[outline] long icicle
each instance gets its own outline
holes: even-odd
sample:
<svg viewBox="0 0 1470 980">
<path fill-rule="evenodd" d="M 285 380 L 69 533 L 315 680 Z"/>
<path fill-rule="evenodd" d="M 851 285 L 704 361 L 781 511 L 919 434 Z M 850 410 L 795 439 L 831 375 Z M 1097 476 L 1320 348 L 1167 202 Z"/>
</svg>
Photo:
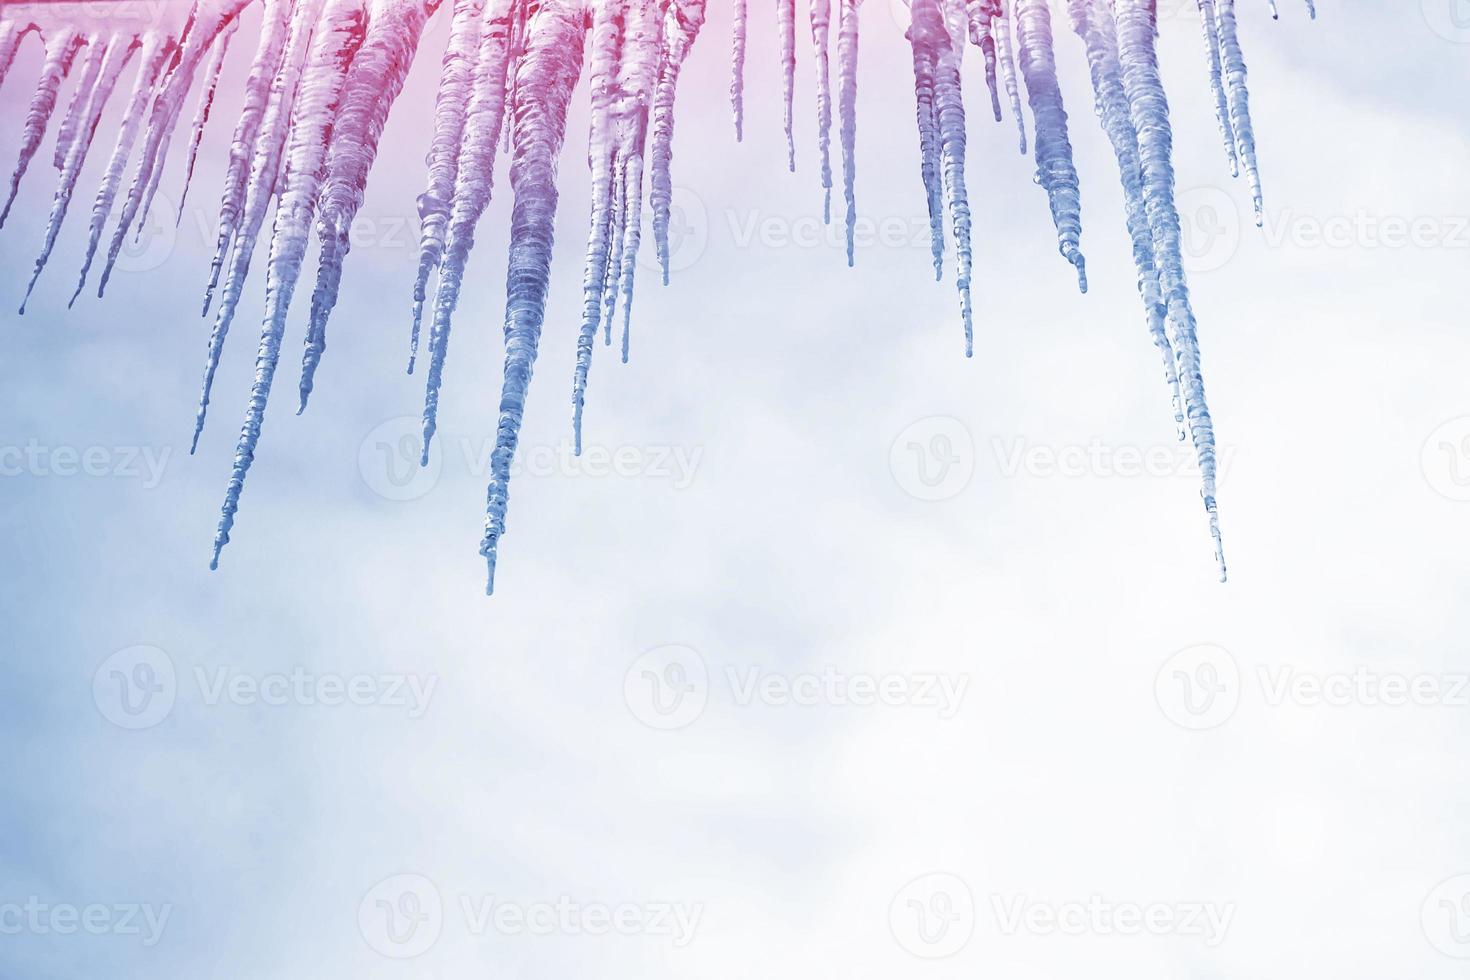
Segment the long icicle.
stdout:
<svg viewBox="0 0 1470 980">
<path fill-rule="evenodd" d="M 992 112 L 996 123 L 1003 120 L 998 79 L 998 60 L 995 40 L 993 34 L 993 23 L 997 10 L 993 0 L 966 0 L 966 8 L 970 42 L 981 50 L 984 61 L 987 86 L 991 98 Z"/>
<path fill-rule="evenodd" d="M 269 104 L 271 85 L 280 68 L 290 25 L 291 0 L 264 0 L 258 45 L 245 84 L 244 103 L 233 134 L 218 217 L 217 241 L 208 276 L 201 316 L 208 316 L 215 290 L 232 246 L 241 216 L 259 127 Z"/>
<path fill-rule="evenodd" d="M 1263 196 L 1246 80 L 1247 71 L 1238 37 L 1234 0 L 1218 0 L 1219 33 L 1230 108 L 1230 119 L 1236 142 L 1237 154 L 1244 168 L 1250 188 L 1256 225 L 1261 225 L 1264 219 Z"/>
<path fill-rule="evenodd" d="M 833 119 L 830 71 L 830 56 L 831 0 L 810 0 L 811 31 L 817 68 L 817 115 L 819 139 L 820 172 L 824 194 L 824 223 L 830 224 L 833 186 L 833 172 L 831 154 L 831 131 Z"/>
<path fill-rule="evenodd" d="M 449 38 L 442 62 L 440 83 L 434 111 L 435 131 L 430 146 L 427 187 L 418 200 L 421 233 L 417 276 L 414 286 L 409 374 L 414 373 L 429 282 L 441 259 L 448 225 L 473 71 L 483 25 L 485 0 L 455 0 Z"/>
<path fill-rule="evenodd" d="M 840 140 L 842 148 L 846 218 L 845 222 L 847 263 L 850 268 L 855 264 L 855 234 L 857 215 L 855 187 L 856 167 L 856 132 L 857 70 L 859 47 L 859 7 L 862 0 L 839 0 L 839 39 L 838 43 Z"/>
<path fill-rule="evenodd" d="M 1174 196 L 1175 181 L 1172 164 L 1172 133 L 1167 102 L 1159 72 L 1156 47 L 1157 23 L 1153 0 L 1115 0 L 1120 56 L 1133 125 L 1139 136 L 1144 195 L 1183 398 L 1202 481 L 1202 494 L 1222 582 L 1227 576 L 1217 506 L 1217 466 L 1214 427 L 1207 405 L 1200 365 L 1200 352 L 1183 263 L 1180 220 Z"/>
<path fill-rule="evenodd" d="M 1076 269 L 1080 291 L 1087 292 L 1085 260 L 1080 250 L 1081 214 L 1079 183 L 1068 132 L 1067 118 L 1057 77 L 1053 49 L 1048 0 L 1016 0 L 1016 14 L 1018 46 L 1036 133 L 1037 182 L 1045 189 L 1058 235 L 1059 252 Z"/>
<path fill-rule="evenodd" d="M 26 305 L 42 272 L 47 264 L 67 211 L 102 114 L 120 76 L 138 45 L 131 37 L 121 36 L 105 42 L 106 56 L 90 93 L 75 136 L 64 163 L 48 221 L 43 245 L 19 309 L 19 314 L 24 315 Z"/>
<path fill-rule="evenodd" d="M 338 299 L 343 264 L 351 247 L 350 228 L 364 202 L 368 178 L 378 150 L 384 126 L 412 66 L 424 26 L 436 0 L 375 0 L 366 36 L 347 77 L 327 159 L 327 176 L 322 188 L 317 224 L 320 255 L 299 387 L 300 412 L 306 409 L 313 389 L 315 373 L 326 348 L 327 323 Z"/>
<path fill-rule="evenodd" d="M 191 123 L 191 135 L 186 159 L 185 176 L 178 204 L 176 224 L 182 219 L 184 206 L 192 182 L 196 161 L 206 126 L 210 118 L 221 75 L 231 42 L 238 30 L 240 21 L 238 17 L 229 24 L 216 41 L 210 55 L 210 61 L 206 69 L 206 80 L 200 95 L 195 115 Z"/>
<path fill-rule="evenodd" d="M 931 246 L 931 253 L 936 282 L 942 279 L 945 244 L 943 217 L 943 190 L 940 159 L 940 142 L 935 104 L 935 74 L 937 69 L 935 42 L 920 29 L 921 9 L 926 10 L 933 0 L 918 0 L 909 8 L 914 21 L 908 33 L 912 52 L 915 77 L 916 121 L 919 137 L 921 177 L 925 191 Z"/>
<path fill-rule="evenodd" d="M 82 35 L 74 28 L 61 28 L 48 39 L 40 79 L 30 101 L 23 124 L 18 160 L 10 179 L 9 194 L 0 216 L 0 228 L 4 225 L 16 198 L 20 182 L 40 145 L 50 118 L 55 108 L 61 84 L 69 72 L 76 53 L 82 41 Z"/>
<path fill-rule="evenodd" d="M 75 137 L 102 66 L 108 47 L 101 33 L 94 32 L 86 36 L 83 42 L 87 48 L 87 57 L 59 129 L 53 155 L 53 166 L 59 171 L 63 169 L 71 144 Z"/>
<path fill-rule="evenodd" d="M 965 338 L 965 357 L 973 357 L 973 307 L 971 293 L 971 281 L 973 262 L 971 240 L 971 215 L 966 180 L 966 117 L 963 103 L 960 57 L 964 49 L 965 36 L 945 34 L 937 52 L 935 78 L 935 111 L 940 142 L 943 182 L 955 244 L 957 267 L 956 283 Z M 923 6 L 927 0 L 917 0 L 917 6 Z"/>
<path fill-rule="evenodd" d="M 1128 228 L 1137 277 L 1137 287 L 1145 309 L 1148 331 L 1162 359 L 1179 439 L 1188 438 L 1173 348 L 1166 331 L 1166 311 L 1162 297 L 1152 235 L 1145 205 L 1138 133 L 1134 128 L 1123 80 L 1115 22 L 1109 0 L 1068 0 L 1074 28 L 1085 43 L 1099 119 L 1119 165 Z"/>
<path fill-rule="evenodd" d="M 1020 153 L 1024 155 L 1027 151 L 1027 135 L 1022 111 L 1011 22 L 1011 4 L 1016 0 L 996 0 L 998 8 L 992 23 L 992 34 L 997 46 L 997 53 L 1003 85 L 1007 94 L 1007 98 L 1018 128 Z"/>
<path fill-rule="evenodd" d="M 312 46 L 300 82 L 287 151 L 284 184 L 278 198 L 267 267 L 266 300 L 255 380 L 217 535 L 212 567 L 217 567 L 220 551 L 229 539 L 247 473 L 253 460 L 284 333 L 286 320 L 305 257 L 334 123 L 350 62 L 360 48 L 366 32 L 367 12 L 364 0 L 329 0 L 313 35 Z"/>
<path fill-rule="evenodd" d="M 743 142 L 744 124 L 744 94 L 745 70 L 748 35 L 748 0 L 733 0 L 732 60 L 730 97 L 737 142 Z"/>
<path fill-rule="evenodd" d="M 1216 0 L 1196 0 L 1200 14 L 1207 58 L 1207 68 L 1215 104 L 1217 123 L 1225 148 L 1232 176 L 1238 176 L 1239 164 L 1222 67 L 1222 53 L 1221 40 L 1216 10 Z"/>
<path fill-rule="evenodd" d="M 796 51 L 795 0 L 776 0 L 778 17 L 779 41 L 779 54 L 782 70 L 783 122 L 787 145 L 789 171 L 796 172 L 796 149 L 794 133 L 794 98 Z"/>
<path fill-rule="evenodd" d="M 437 427 L 437 414 L 450 335 L 469 256 L 475 242 L 475 230 L 491 200 L 496 159 L 505 122 L 510 83 L 509 68 L 517 22 L 523 14 L 521 0 L 489 0 L 474 71 L 444 253 L 441 264 L 429 342 L 430 356 L 423 416 L 422 465 L 428 466 L 430 449 Z"/>
<path fill-rule="evenodd" d="M 704 23 L 706 12 L 706 0 L 675 0 L 669 6 L 666 20 L 667 50 L 659 72 L 651 118 L 651 144 L 649 155 L 651 163 L 650 202 L 657 254 L 660 260 L 665 286 L 670 282 L 671 250 L 669 236 L 673 189 L 671 168 L 675 97 L 681 68 Z"/>
<path fill-rule="evenodd" d="M 296 5 L 277 77 L 272 80 L 267 108 L 258 130 L 239 225 L 234 238 L 219 305 L 207 347 L 206 361 L 190 451 L 196 452 L 207 419 L 216 372 L 246 284 L 256 246 L 270 210 L 271 198 L 276 194 L 294 106 L 314 32 L 322 11 L 322 0 L 302 0 Z"/>
<path fill-rule="evenodd" d="M 123 173 L 142 124 L 144 113 L 167 60 L 174 52 L 176 44 L 171 38 L 157 33 L 149 33 L 142 40 L 142 57 L 114 148 L 93 205 L 86 252 L 76 288 L 68 304 L 73 305 L 84 287 L 107 220 L 111 212 Z"/>
</svg>

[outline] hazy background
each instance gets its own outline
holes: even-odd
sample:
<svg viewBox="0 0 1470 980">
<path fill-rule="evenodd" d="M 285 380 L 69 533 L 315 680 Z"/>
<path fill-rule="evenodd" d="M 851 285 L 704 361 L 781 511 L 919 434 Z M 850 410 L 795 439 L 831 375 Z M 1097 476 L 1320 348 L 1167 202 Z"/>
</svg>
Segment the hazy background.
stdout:
<svg viewBox="0 0 1470 980">
<path fill-rule="evenodd" d="M 67 312 L 91 198 L 115 135 L 116 98 L 29 314 L 14 315 L 51 203 L 54 122 L 5 230 L 0 407 L 4 758 L 0 807 L 0 974 L 18 977 L 994 977 L 1453 978 L 1470 954 L 1470 870 L 1464 756 L 1470 719 L 1465 609 L 1470 511 L 1470 348 L 1463 295 L 1470 249 L 1470 14 L 1458 0 L 1324 1 L 1314 25 L 1296 0 L 1240 3 L 1268 213 L 1261 231 L 1222 159 L 1193 2 L 1166 3 L 1162 43 L 1205 369 L 1224 465 L 1220 504 L 1232 582 L 1218 585 L 1190 455 L 1176 445 L 1160 368 L 1135 296 L 1116 169 L 1093 115 L 1080 41 L 1055 24 L 1082 185 L 1091 295 L 1078 296 L 1011 123 L 991 125 L 978 58 L 968 60 L 976 311 L 976 357 L 965 360 L 952 280 L 931 282 L 902 4 L 870 0 L 863 9 L 858 196 L 869 231 L 848 271 L 837 231 L 820 226 L 813 78 L 801 4 L 797 175 L 785 173 L 773 8 L 752 4 L 747 141 L 735 146 L 727 109 L 729 5 L 717 2 L 682 83 L 676 146 L 678 275 L 666 290 L 644 266 L 629 366 L 597 347 L 586 441 L 619 468 L 565 462 L 588 204 L 585 89 L 570 126 L 551 301 L 494 600 L 481 595 L 484 468 L 499 398 L 508 194 L 485 217 L 450 355 L 435 468 L 411 470 L 423 378 L 404 376 L 424 153 L 445 23 L 439 20 L 385 134 L 310 412 L 292 416 L 306 297 L 297 306 L 256 466 L 220 572 L 206 562 L 252 372 L 264 288 L 257 274 L 229 341 L 201 451 L 187 454 L 208 325 L 196 316 L 256 12 L 237 41 L 182 222 L 172 231 L 183 158 L 177 143 L 152 225 L 99 304 L 90 294 Z M 6 81 L 0 160 L 11 161 L 41 48 L 30 39 Z"/>
</svg>

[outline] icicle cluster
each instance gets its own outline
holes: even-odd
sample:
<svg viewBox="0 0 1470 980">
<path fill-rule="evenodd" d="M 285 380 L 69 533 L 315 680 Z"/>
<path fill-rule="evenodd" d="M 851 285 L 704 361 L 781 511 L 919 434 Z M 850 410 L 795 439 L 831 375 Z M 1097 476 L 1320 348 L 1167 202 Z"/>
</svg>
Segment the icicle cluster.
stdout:
<svg viewBox="0 0 1470 980">
<path fill-rule="evenodd" d="M 133 32 L 77 15 L 76 5 L 12 2 L 0 8 L 0 84 L 31 34 L 43 48 L 40 73 L 20 124 L 21 140 L 0 219 L 4 224 L 56 112 L 64 104 L 51 158 L 59 176 L 22 312 L 49 261 L 106 106 L 131 65 L 137 66 L 92 209 L 74 303 L 83 288 L 116 209 L 98 289 L 101 296 L 130 231 L 142 232 L 189 94 L 199 88 L 189 127 L 180 201 L 187 195 L 227 58 L 238 36 L 252 36 L 254 47 L 221 192 L 216 246 L 207 272 L 203 315 L 219 302 L 208 340 L 194 441 L 203 434 L 216 371 L 269 219 L 264 308 L 253 380 L 214 545 L 215 566 L 231 536 L 255 453 L 313 226 L 320 251 L 305 332 L 298 407 L 308 405 L 351 247 L 350 226 L 362 206 L 385 126 L 433 15 L 448 18 L 420 216 L 419 261 L 405 313 L 410 323 L 410 375 L 427 330 L 423 462 L 433 450 L 449 340 L 479 222 L 491 201 L 497 154 L 507 148 L 512 205 L 502 389 L 482 551 L 492 586 L 507 516 L 510 476 L 545 318 L 558 196 L 558 168 L 573 92 L 585 74 L 591 109 L 587 154 L 592 193 L 572 394 L 575 444 L 580 453 L 591 365 L 599 334 L 608 345 L 620 320 L 622 360 L 627 361 L 644 210 L 648 209 L 664 283 L 670 280 L 675 103 L 681 70 L 707 19 L 706 0 L 443 0 L 380 0 L 261 0 L 253 36 L 239 30 L 247 0 L 196 0 L 185 12 Z M 1078 177 L 1056 64 L 1049 0 L 911 0 L 909 25 L 922 189 L 929 210 L 934 272 L 941 279 L 951 241 L 967 354 L 973 352 L 972 218 L 967 189 L 963 62 L 967 45 L 978 47 L 994 121 L 1011 109 L 1023 154 L 1028 148 L 1021 89 L 1031 110 L 1038 184 L 1045 193 L 1061 252 L 1086 290 Z M 1205 398 L 1197 329 L 1184 271 L 1172 162 L 1172 129 L 1157 59 L 1157 0 L 1066 0 L 1067 19 L 1085 48 L 1097 116 L 1117 162 L 1145 327 L 1163 361 L 1180 434 L 1193 442 L 1221 577 L 1226 574 L 1217 513 L 1214 428 Z M 838 129 L 848 264 L 855 262 L 857 93 L 860 0 L 808 0 L 807 17 L 816 84 L 817 157 L 825 220 L 832 221 L 834 123 Z M 1196 0 L 1206 49 L 1205 74 L 1231 173 L 1245 172 L 1258 222 L 1262 213 L 1261 181 L 1234 0 Z M 796 169 L 795 99 L 798 23 L 797 0 L 776 0 L 775 22 L 789 168 Z M 730 101 L 737 139 L 744 137 L 749 0 L 732 0 Z M 831 59 L 836 44 L 835 112 Z"/>
</svg>

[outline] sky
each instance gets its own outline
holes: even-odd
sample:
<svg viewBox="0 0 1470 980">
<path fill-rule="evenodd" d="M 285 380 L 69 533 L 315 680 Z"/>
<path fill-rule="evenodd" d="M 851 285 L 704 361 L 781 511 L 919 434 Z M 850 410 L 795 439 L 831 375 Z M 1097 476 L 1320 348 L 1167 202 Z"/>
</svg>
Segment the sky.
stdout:
<svg viewBox="0 0 1470 980">
<path fill-rule="evenodd" d="M 1239 4 L 1267 206 L 1262 229 L 1219 144 L 1194 5 L 1167 3 L 1160 24 L 1190 274 L 1222 464 L 1220 511 L 1231 582 L 1218 584 L 1191 454 L 1177 444 L 1159 364 L 1138 308 L 1116 168 L 1091 109 L 1082 45 L 1058 26 L 1059 63 L 1081 178 L 1089 295 L 1079 295 L 1010 122 L 990 123 L 978 58 L 966 61 L 975 257 L 976 356 L 966 360 L 952 277 L 932 282 L 902 2 L 871 0 L 862 8 L 856 269 L 846 269 L 839 232 L 821 225 L 812 58 L 798 45 L 798 173 L 786 173 L 774 10 L 752 4 L 745 143 L 735 144 L 727 106 L 730 9 L 716 3 L 682 81 L 675 147 L 675 277 L 666 289 L 643 267 L 628 365 L 597 347 L 582 460 L 569 457 L 572 382 L 588 210 L 586 88 L 578 90 L 564 155 L 552 291 L 493 599 L 478 551 L 500 380 L 509 194 L 499 192 L 482 224 L 448 364 L 435 461 L 413 470 L 423 377 L 405 375 L 423 157 L 446 24 L 436 20 L 383 137 L 309 412 L 289 405 L 305 306 L 290 324 L 280 386 L 223 567 L 208 571 L 211 541 L 249 386 L 264 290 L 254 278 L 223 359 L 200 452 L 187 452 L 209 324 L 196 316 L 247 56 L 232 56 L 178 229 L 182 160 L 176 146 L 147 235 L 125 255 L 106 297 L 66 308 L 104 152 L 94 152 L 72 215 L 25 317 L 15 315 L 52 195 L 48 138 L 0 235 L 0 530 L 5 683 L 0 686 L 0 977 L 502 978 L 627 977 L 1217 977 L 1448 980 L 1470 959 L 1470 853 L 1462 750 L 1470 733 L 1470 660 L 1463 613 L 1470 531 L 1470 352 L 1462 290 L 1470 252 L 1470 20 L 1456 0 L 1321 0 L 1315 23 L 1295 0 Z M 0 160 L 12 160 L 40 46 L 26 44 L 0 92 Z"/>
</svg>

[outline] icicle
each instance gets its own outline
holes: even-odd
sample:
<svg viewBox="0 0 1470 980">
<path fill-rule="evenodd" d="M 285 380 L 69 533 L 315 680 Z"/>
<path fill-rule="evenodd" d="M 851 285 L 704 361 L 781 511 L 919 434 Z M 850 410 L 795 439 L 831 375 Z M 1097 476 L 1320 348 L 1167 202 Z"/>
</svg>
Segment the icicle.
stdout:
<svg viewBox="0 0 1470 980">
<path fill-rule="evenodd" d="M 748 28 L 748 0 L 734 0 L 734 22 L 732 44 L 732 71 L 730 95 L 737 142 L 743 142 L 744 120 L 744 81 Z"/>
<path fill-rule="evenodd" d="M 833 183 L 831 144 L 832 111 L 829 49 L 830 45 L 831 0 L 810 0 L 811 29 L 817 67 L 817 110 L 822 184 L 824 191 L 824 223 L 830 224 Z"/>
<path fill-rule="evenodd" d="M 93 205 L 87 248 L 77 285 L 68 305 L 73 305 L 83 289 L 107 220 L 111 212 L 126 164 L 136 139 L 155 86 L 168 58 L 175 52 L 176 44 L 171 38 L 150 32 L 142 41 L 142 57 L 114 149 Z"/>
<path fill-rule="evenodd" d="M 917 0 L 910 9 L 915 22 L 909 32 L 915 75 L 916 119 L 919 135 L 921 175 L 926 194 L 926 202 L 930 228 L 931 250 L 936 282 L 942 279 L 945 244 L 943 221 L 943 190 L 940 159 L 940 143 L 935 103 L 935 74 L 937 66 L 934 40 L 925 38 L 917 25 L 921 16 L 916 7 L 927 7 L 929 0 Z"/>
<path fill-rule="evenodd" d="M 591 100 L 588 162 L 591 173 L 591 215 L 583 284 L 583 313 L 579 333 L 573 391 L 574 452 L 581 455 L 583 411 L 589 372 L 599 324 L 606 320 L 609 340 L 612 316 L 603 309 L 617 293 L 608 286 L 613 279 L 613 242 L 618 237 L 618 212 L 613 207 L 615 178 L 622 173 L 617 141 L 612 131 L 613 102 L 620 95 L 618 72 L 625 41 L 623 12 L 610 3 L 593 4 L 591 31 L 587 46 L 587 74 Z"/>
<path fill-rule="evenodd" d="M 1238 38 L 1234 0 L 1217 0 L 1220 42 L 1229 99 L 1231 122 L 1236 141 L 1237 153 L 1245 171 L 1251 190 L 1256 225 L 1263 223 L 1263 198 L 1246 82 L 1246 67 Z"/>
<path fill-rule="evenodd" d="M 285 323 L 305 257 L 335 118 L 350 63 L 362 44 L 368 16 L 363 0 L 329 0 L 314 33 L 311 50 L 301 78 L 289 140 L 285 181 L 278 198 L 268 258 L 266 300 L 255 380 L 217 535 L 212 567 L 217 567 L 221 550 L 228 541 L 247 474 L 253 459 L 285 329 Z"/>
<path fill-rule="evenodd" d="M 1172 168 L 1172 134 L 1167 102 L 1158 70 L 1155 13 L 1150 0 L 1115 0 L 1120 56 L 1133 125 L 1139 137 L 1143 189 L 1161 285 L 1168 312 L 1168 321 L 1190 430 L 1202 478 L 1202 497 L 1208 515 L 1222 582 L 1227 576 L 1216 499 L 1217 464 L 1213 425 L 1207 405 L 1200 367 L 1200 353 L 1183 264 L 1180 221 L 1174 196 L 1174 176 Z"/>
<path fill-rule="evenodd" d="M 1276 0 L 1268 0 L 1268 6 L 1270 14 L 1273 20 L 1279 20 L 1279 13 Z"/>
<path fill-rule="evenodd" d="M 10 180 L 9 194 L 0 217 L 0 226 L 4 225 L 17 195 L 20 182 L 40 144 L 50 118 L 55 108 L 61 84 L 69 72 L 75 55 L 82 41 L 82 36 L 74 27 L 57 30 L 47 42 L 41 76 L 29 104 L 22 128 L 21 144 L 18 160 Z"/>
<path fill-rule="evenodd" d="M 138 45 L 129 37 L 115 37 L 101 46 L 105 49 L 105 58 L 89 94 L 76 132 L 65 160 L 49 216 L 42 248 L 18 312 L 23 316 L 28 301 L 48 261 L 69 206 L 77 181 L 95 135 L 101 115 L 121 74 Z"/>
<path fill-rule="evenodd" d="M 326 347 L 326 325 L 337 301 L 343 263 L 351 247 L 350 228 L 364 200 L 368 176 L 374 162 L 387 117 L 412 66 L 423 28 L 435 0 L 375 0 L 365 39 L 347 77 L 327 159 L 327 177 L 322 189 L 317 225 L 320 255 L 300 384 L 300 410 L 304 411 L 311 395 L 316 370 Z"/>
<path fill-rule="evenodd" d="M 1173 350 L 1165 328 L 1166 312 L 1162 298 L 1152 236 L 1145 205 L 1138 135 L 1134 128 L 1122 76 L 1115 22 L 1109 0 L 1069 0 L 1074 28 L 1085 41 L 1100 123 L 1112 146 L 1120 169 L 1120 180 L 1124 193 L 1127 224 L 1137 276 L 1137 285 L 1145 310 L 1149 332 L 1164 364 L 1179 439 L 1188 437 Z"/>
<path fill-rule="evenodd" d="M 1310 18 L 1314 20 L 1316 19 L 1317 14 L 1314 0 L 1306 0 L 1306 4 Z"/>
<path fill-rule="evenodd" d="M 781 60 L 782 70 L 783 118 L 788 152 L 788 165 L 791 172 L 796 171 L 796 154 L 794 132 L 794 99 L 796 48 L 795 12 L 796 0 L 776 0 L 780 38 L 779 56 Z"/>
<path fill-rule="evenodd" d="M 1232 176 L 1239 176 L 1239 163 L 1222 70 L 1221 41 L 1216 13 L 1216 0 L 1196 0 L 1201 17 L 1211 88 L 1214 96 L 1217 124 L 1223 139 Z"/>
<path fill-rule="evenodd" d="M 314 31 L 322 14 L 322 0 L 300 0 L 295 7 L 279 71 L 272 81 L 266 110 L 257 133 L 243 207 L 232 247 L 229 266 L 215 320 L 208 343 L 206 363 L 191 446 L 191 454 L 196 451 L 207 417 L 215 374 L 249 274 L 254 251 L 268 213 L 272 196 L 277 192 L 293 109 Z"/>
<path fill-rule="evenodd" d="M 53 165 L 59 171 L 63 168 L 71 144 L 75 137 L 92 89 L 96 82 L 107 48 L 100 33 L 94 33 L 87 36 L 83 42 L 87 48 L 88 53 L 80 76 L 59 129 L 53 157 Z"/>
<path fill-rule="evenodd" d="M 1012 35 L 1010 5 L 1014 0 L 996 0 L 998 7 L 992 23 L 992 32 L 996 45 L 1002 80 L 1018 130 L 1020 152 L 1024 155 L 1027 151 L 1027 137 L 1021 105 L 1014 50 L 1015 44 Z"/>
<path fill-rule="evenodd" d="M 706 0 L 674 0 L 669 7 L 666 23 L 666 54 L 659 71 L 652 113 L 652 142 L 650 153 L 652 164 L 650 197 L 656 246 L 662 269 L 664 285 L 669 284 L 671 255 L 669 237 L 673 188 L 671 170 L 675 96 L 681 67 L 704 22 L 706 14 Z"/>
<path fill-rule="evenodd" d="M 1085 261 L 1080 250 L 1081 225 L 1079 184 L 1068 133 L 1067 118 L 1056 74 L 1047 0 L 1017 0 L 1016 13 L 1018 46 L 1036 133 L 1037 181 L 1047 192 L 1062 256 L 1076 268 L 1080 291 L 1087 292 Z"/>
<path fill-rule="evenodd" d="M 14 60 L 20 45 L 27 34 L 39 31 L 35 22 L 25 21 L 7 20 L 0 22 L 0 85 L 2 85 Z"/>
<path fill-rule="evenodd" d="M 202 141 L 205 128 L 210 118 L 222 70 L 231 42 L 239 27 L 239 19 L 232 20 L 214 44 L 206 72 L 206 82 L 200 94 L 198 106 L 191 124 L 191 135 L 186 161 L 185 176 L 178 204 L 176 224 L 182 219 L 184 206 L 191 184 L 198 152 Z"/>
<path fill-rule="evenodd" d="M 251 0 L 215 0 L 210 5 L 193 7 L 190 24 L 180 43 L 152 108 L 139 159 L 129 191 L 124 201 L 98 287 L 99 299 L 104 293 L 113 267 L 140 208 L 146 213 L 146 206 L 158 184 L 170 140 L 197 71 L 220 32 Z"/>
<path fill-rule="evenodd" d="M 408 374 L 413 374 L 418 349 L 424 308 L 430 279 L 442 256 L 463 133 L 471 79 L 484 18 L 484 0 L 456 0 L 447 47 L 443 58 L 440 83 L 435 108 L 435 130 L 428 161 L 428 185 L 418 200 L 421 234 L 418 270 L 413 295 L 413 316 Z"/>
<path fill-rule="evenodd" d="M 965 0 L 970 42 L 980 49 L 984 58 L 987 87 L 991 98 L 992 112 L 996 122 L 1001 122 L 1003 118 L 997 72 L 998 65 L 995 41 L 992 32 L 992 25 L 996 12 L 991 0 Z"/>
<path fill-rule="evenodd" d="M 839 108 L 844 177 L 844 195 L 846 206 L 846 242 L 848 267 L 855 265 L 855 231 L 857 215 L 855 189 L 856 155 L 855 149 L 856 129 L 857 68 L 859 46 L 859 7 L 861 0 L 839 0 L 839 35 L 838 48 L 839 70 Z"/>
<path fill-rule="evenodd" d="M 428 465 L 429 453 L 437 426 L 437 412 L 450 333 L 477 224 L 491 201 L 496 158 L 504 123 L 510 80 L 508 73 L 517 22 L 522 14 L 520 0 L 490 0 L 480 41 L 458 165 L 446 244 L 441 264 L 430 337 L 430 357 L 423 418 L 423 465 Z"/>
<path fill-rule="evenodd" d="M 291 0 L 264 0 L 259 43 L 245 85 L 244 104 L 233 135 L 220 206 L 216 247 L 211 263 L 201 316 L 207 316 L 213 299 L 213 295 L 236 234 L 245 197 L 259 127 L 268 106 L 272 83 L 280 68 L 290 24 Z"/>
<path fill-rule="evenodd" d="M 559 0 L 544 0 L 535 10 L 527 53 L 518 71 L 518 85 L 536 95 L 518 103 L 513 129 L 514 151 L 509 175 L 515 198 L 512 215 L 510 259 L 507 280 L 508 300 L 505 327 L 506 357 L 499 423 L 488 492 L 486 529 L 481 551 L 488 565 L 487 593 L 493 593 L 499 541 L 504 534 L 511 466 L 518 444 L 526 396 L 537 352 L 547 296 L 558 193 L 556 183 L 557 162 L 565 134 L 566 116 L 570 97 L 581 70 L 585 22 L 581 8 Z"/>
<path fill-rule="evenodd" d="M 624 223 L 627 215 L 627 185 L 625 169 L 619 164 L 616 169 L 611 207 L 611 224 L 609 235 L 612 245 L 612 252 L 607 266 L 602 289 L 602 309 L 601 316 L 604 327 L 605 346 L 612 346 L 612 329 L 617 299 L 616 284 L 616 271 L 623 262 L 626 239 Z"/>
</svg>

